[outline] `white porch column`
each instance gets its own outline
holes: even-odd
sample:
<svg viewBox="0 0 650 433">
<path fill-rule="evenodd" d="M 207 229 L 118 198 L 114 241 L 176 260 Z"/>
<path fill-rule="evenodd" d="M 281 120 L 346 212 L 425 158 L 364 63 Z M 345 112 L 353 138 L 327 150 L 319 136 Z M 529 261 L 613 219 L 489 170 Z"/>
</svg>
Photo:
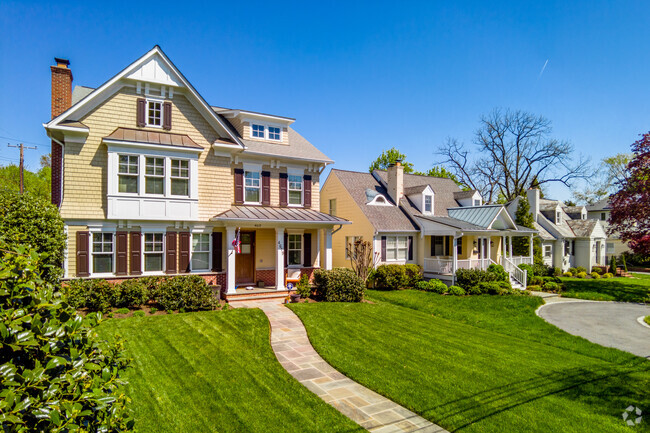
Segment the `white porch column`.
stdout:
<svg viewBox="0 0 650 433">
<path fill-rule="evenodd" d="M 501 265 L 504 265 L 505 267 L 506 248 L 506 236 L 502 234 L 501 239 L 502 243 L 501 247 L 502 251 L 502 261 Z"/>
<path fill-rule="evenodd" d="M 235 278 L 235 269 L 236 253 L 233 244 L 236 234 L 236 227 L 226 227 L 226 235 L 227 257 L 227 293 L 232 294 L 236 293 Z"/>
<path fill-rule="evenodd" d="M 285 259 L 285 253 L 284 236 L 285 228 L 276 228 L 276 259 L 275 268 L 276 274 L 275 278 L 276 286 L 276 290 L 286 290 L 285 285 L 285 265 L 284 267 Z"/>
<path fill-rule="evenodd" d="M 321 229 L 317 229 L 316 232 L 316 255 L 314 263 L 318 266 L 321 267 Z"/>
<path fill-rule="evenodd" d="M 457 268 L 457 261 L 458 257 L 457 256 L 457 251 L 458 239 L 455 234 L 453 237 L 452 249 L 453 247 L 452 255 L 453 259 L 452 276 L 452 284 L 455 284 L 455 275 Z"/>
<path fill-rule="evenodd" d="M 491 260 L 491 249 L 492 237 L 490 236 L 489 235 L 486 239 L 486 244 L 487 256 L 486 258 Z"/>
<path fill-rule="evenodd" d="M 328 270 L 332 269 L 332 229 L 328 227 L 325 231 L 325 269 Z"/>
<path fill-rule="evenodd" d="M 529 257 L 532 265 L 533 262 L 534 250 L 533 244 L 534 246 L 534 238 L 533 234 L 530 234 L 529 239 Z"/>
<path fill-rule="evenodd" d="M 509 236 L 509 254 L 511 259 L 513 258 L 513 235 Z"/>
</svg>

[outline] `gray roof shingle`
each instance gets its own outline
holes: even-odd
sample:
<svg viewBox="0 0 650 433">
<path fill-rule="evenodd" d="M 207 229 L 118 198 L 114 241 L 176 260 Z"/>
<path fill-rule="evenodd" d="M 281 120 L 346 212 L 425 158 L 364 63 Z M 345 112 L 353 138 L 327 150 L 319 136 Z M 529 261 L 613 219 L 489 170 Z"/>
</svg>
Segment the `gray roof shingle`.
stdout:
<svg viewBox="0 0 650 433">
<path fill-rule="evenodd" d="M 288 138 L 289 144 L 279 144 L 246 139 L 242 138 L 241 140 L 247 148 L 243 153 L 254 153 L 310 161 L 321 162 L 329 164 L 334 162 L 293 129 L 288 127 Z"/>
<path fill-rule="evenodd" d="M 587 210 L 590 211 L 595 211 L 606 210 L 611 209 L 611 206 L 609 202 L 609 198 L 605 198 L 591 205 L 586 206 Z"/>
<path fill-rule="evenodd" d="M 584 220 L 570 220 L 566 222 L 571 228 L 577 237 L 589 237 L 593 231 L 598 221 L 593 219 L 588 219 Z"/>
</svg>

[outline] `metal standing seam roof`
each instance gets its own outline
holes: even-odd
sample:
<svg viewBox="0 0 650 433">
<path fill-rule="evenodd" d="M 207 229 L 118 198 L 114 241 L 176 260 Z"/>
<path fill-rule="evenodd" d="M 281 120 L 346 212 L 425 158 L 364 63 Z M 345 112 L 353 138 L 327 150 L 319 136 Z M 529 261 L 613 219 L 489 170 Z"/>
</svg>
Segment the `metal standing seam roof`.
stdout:
<svg viewBox="0 0 650 433">
<path fill-rule="evenodd" d="M 285 208 L 264 206 L 246 205 L 235 205 L 230 209 L 215 216 L 212 220 L 221 221 L 240 221 L 269 222 L 297 222 L 310 223 L 333 224 L 350 224 L 351 222 L 347 220 L 311 209 L 299 208 Z"/>
<path fill-rule="evenodd" d="M 187 135 L 176 134 L 126 128 L 121 128 L 121 126 L 103 139 L 141 143 L 197 149 L 205 149 L 196 143 Z"/>
<path fill-rule="evenodd" d="M 449 216 L 484 228 L 488 228 L 492 222 L 502 209 L 504 209 L 502 205 L 482 205 L 484 206 L 457 208 L 448 209 Z"/>
</svg>

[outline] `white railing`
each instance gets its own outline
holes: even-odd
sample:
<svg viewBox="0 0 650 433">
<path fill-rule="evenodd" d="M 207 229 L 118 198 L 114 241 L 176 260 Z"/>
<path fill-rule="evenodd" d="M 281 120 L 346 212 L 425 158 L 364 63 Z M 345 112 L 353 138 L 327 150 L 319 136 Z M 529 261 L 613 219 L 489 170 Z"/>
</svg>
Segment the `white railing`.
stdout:
<svg viewBox="0 0 650 433">
<path fill-rule="evenodd" d="M 527 271 L 520 269 L 510 258 L 504 257 L 504 270 L 509 273 L 512 279 L 519 283 L 521 286 L 526 287 L 527 277 Z"/>
<path fill-rule="evenodd" d="M 526 256 L 514 256 L 509 258 L 508 259 L 516 266 L 517 266 L 521 264 L 527 264 L 532 265 L 534 260 L 530 257 Z"/>
<path fill-rule="evenodd" d="M 425 258 L 424 261 L 424 271 L 427 272 L 442 274 L 452 274 L 456 272 L 453 266 L 453 259 Z M 486 270 L 492 262 L 488 257 L 483 259 L 471 259 L 457 260 L 457 264 L 456 269 L 477 269 Z"/>
</svg>

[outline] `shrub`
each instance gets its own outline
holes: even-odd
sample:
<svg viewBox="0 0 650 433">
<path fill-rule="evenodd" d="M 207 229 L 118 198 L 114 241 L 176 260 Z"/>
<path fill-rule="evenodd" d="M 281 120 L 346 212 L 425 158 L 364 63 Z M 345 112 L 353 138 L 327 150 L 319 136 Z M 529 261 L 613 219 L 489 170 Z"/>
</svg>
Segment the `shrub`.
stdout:
<svg viewBox="0 0 650 433">
<path fill-rule="evenodd" d="M 374 287 L 383 290 L 394 290 L 407 287 L 408 286 L 408 282 L 404 266 L 395 264 L 389 265 L 382 265 L 378 267 L 373 275 Z"/>
<path fill-rule="evenodd" d="M 416 285 L 417 289 L 422 291 L 435 292 L 433 293 L 443 294 L 447 292 L 447 285 L 441 281 L 436 279 L 432 279 L 428 281 L 419 281 Z"/>
<path fill-rule="evenodd" d="M 543 288 L 544 291 L 554 292 L 558 292 L 560 288 L 560 287 L 557 283 L 549 281 L 549 282 L 544 283 Z"/>
<path fill-rule="evenodd" d="M 128 314 L 130 310 L 127 308 L 120 308 L 116 310 L 115 313 L 120 314 Z"/>
<path fill-rule="evenodd" d="M 479 282 L 478 284 L 464 288 L 466 294 L 469 295 L 480 295 L 484 293 L 487 293 L 487 288 L 485 285 L 490 283 L 486 282 Z"/>
<path fill-rule="evenodd" d="M 586 272 L 580 272 L 575 276 L 578 278 L 579 278 L 583 279 L 587 277 L 587 276 Z"/>
<path fill-rule="evenodd" d="M 448 293 L 449 295 L 458 296 L 464 296 L 465 294 L 465 290 L 461 287 L 459 286 L 453 285 L 448 288 Z"/>
<path fill-rule="evenodd" d="M 486 282 L 497 281 L 499 277 L 496 273 L 484 271 L 477 269 L 458 269 L 456 272 L 456 281 L 457 285 L 463 288 L 467 292 L 469 292 L 470 288 L 477 286 L 481 282 Z"/>
<path fill-rule="evenodd" d="M 479 286 L 481 294 L 500 295 L 506 293 L 510 288 L 504 288 L 499 284 L 499 282 L 483 282 L 479 283 L 478 288 Z"/>
<path fill-rule="evenodd" d="M 592 273 L 596 273 L 600 275 L 602 275 L 604 273 L 603 268 L 598 266 L 594 266 L 593 268 L 592 266 Z"/>
<path fill-rule="evenodd" d="M 319 269 L 314 272 L 314 282 L 319 295 L 329 302 L 360 302 L 363 298 L 365 290 L 365 283 L 355 272 L 350 269 L 344 268 L 335 268 L 331 270 L 325 270 Z"/>
<path fill-rule="evenodd" d="M 7 250 L 22 245 L 30 245 L 40 256 L 41 278 L 52 284 L 57 284 L 62 275 L 63 255 L 66 243 L 66 238 L 63 221 L 60 216 L 58 208 L 44 199 L 28 193 L 22 194 L 5 190 L 0 190 L 0 234 L 6 243 Z"/>
<path fill-rule="evenodd" d="M 612 273 L 606 273 L 602 275 L 602 278 L 606 279 L 614 277 Z"/>
<path fill-rule="evenodd" d="M 416 284 L 423 279 L 422 268 L 415 264 L 407 264 L 403 265 L 406 278 L 405 284 L 404 288 L 415 288 Z"/>
<path fill-rule="evenodd" d="M 87 289 L 85 307 L 94 312 L 107 312 L 110 308 L 112 306 L 116 304 L 116 295 L 119 293 L 114 285 L 103 279 L 90 279 L 85 281 L 86 291 Z"/>
<path fill-rule="evenodd" d="M 496 281 L 508 281 L 509 278 L 507 273 L 504 269 L 503 266 L 496 264 L 490 264 L 487 269 L 487 271 L 497 275 L 497 277 Z"/>
<path fill-rule="evenodd" d="M 309 277 L 307 274 L 303 274 L 300 278 L 297 285 L 296 290 L 298 294 L 300 294 L 301 298 L 308 298 L 311 294 L 311 287 L 309 281 Z"/>
<path fill-rule="evenodd" d="M 610 267 L 613 273 L 616 274 L 617 266 L 618 268 L 617 263 L 616 256 L 613 255 L 611 258 L 610 265 Z"/>
<path fill-rule="evenodd" d="M 571 277 L 573 276 L 571 272 L 567 271 L 568 272 L 564 272 L 563 276 L 566 277 Z"/>
<path fill-rule="evenodd" d="M 530 285 L 542 285 L 544 281 L 542 277 L 538 276 L 533 276 L 529 278 L 528 279 L 528 283 L 529 281 Z"/>
<path fill-rule="evenodd" d="M 533 274 L 536 276 L 548 276 L 552 275 L 552 268 L 544 264 L 537 264 L 537 263 L 533 265 Z"/>
<path fill-rule="evenodd" d="M 147 277 L 142 277 L 138 279 L 143 286 L 146 293 L 147 293 L 150 300 L 154 300 L 158 298 L 160 294 L 160 289 L 166 281 L 174 277 L 158 276 L 149 276 Z"/>
<path fill-rule="evenodd" d="M 102 319 L 93 313 L 81 318 L 67 302 L 66 296 L 40 277 L 41 257 L 35 251 L 0 243 L 3 250 L 10 248 L 14 252 L 5 252 L 0 263 L 0 327 L 2 386 L 0 397 L 2 428 L 4 432 L 103 431 L 132 431 L 134 422 L 129 413 L 127 405 L 129 399 L 124 392 L 123 372 L 129 362 L 124 356 L 124 341 L 118 340 L 112 344 L 100 339 L 94 330 Z"/>
<path fill-rule="evenodd" d="M 552 275 L 556 277 L 558 277 L 562 275 L 563 273 L 561 268 L 559 267 L 553 267 L 552 270 Z"/>
<path fill-rule="evenodd" d="M 577 272 L 578 273 L 587 273 L 587 269 L 583 267 L 578 267 L 576 268 Z"/>
<path fill-rule="evenodd" d="M 158 294 L 155 300 L 164 310 L 185 310 L 189 311 L 202 310 L 209 310 L 213 308 L 215 304 L 215 300 L 211 289 L 202 277 L 197 275 L 190 275 L 188 276 L 178 276 L 164 280 L 158 288 Z"/>
<path fill-rule="evenodd" d="M 544 283 L 549 282 L 561 283 L 561 281 L 559 277 L 551 276 L 546 276 L 541 278 Z"/>
<path fill-rule="evenodd" d="M 572 268 L 569 268 L 568 272 L 569 272 L 574 276 L 578 273 L 577 269 L 574 267 L 570 267 Z"/>
<path fill-rule="evenodd" d="M 145 311 L 141 310 L 137 310 L 139 311 L 135 311 L 133 314 L 134 317 L 145 317 L 146 314 Z"/>
<path fill-rule="evenodd" d="M 542 290 L 541 286 L 537 285 L 530 285 L 529 287 L 528 285 L 526 289 L 530 291 L 540 291 Z"/>
<path fill-rule="evenodd" d="M 530 280 L 534 275 L 533 268 L 531 265 L 525 264 L 521 264 L 517 266 L 519 267 L 519 268 L 527 271 L 527 285 L 531 285 Z"/>
<path fill-rule="evenodd" d="M 119 307 L 129 307 L 136 308 L 146 303 L 150 298 L 145 285 L 140 279 L 130 279 L 124 281 L 116 287 L 117 297 L 117 302 L 112 306 Z"/>
<path fill-rule="evenodd" d="M 596 272 L 593 272 L 589 275 L 594 279 L 600 279 L 601 277 L 601 275 Z"/>
<path fill-rule="evenodd" d="M 153 315 L 154 314 L 158 311 L 158 309 L 154 307 L 151 307 L 149 312 Z"/>
<path fill-rule="evenodd" d="M 62 285 L 62 290 L 65 294 L 69 305 L 76 309 L 82 308 L 86 307 L 89 288 L 93 280 L 75 279 L 76 280 L 71 280 Z"/>
</svg>

